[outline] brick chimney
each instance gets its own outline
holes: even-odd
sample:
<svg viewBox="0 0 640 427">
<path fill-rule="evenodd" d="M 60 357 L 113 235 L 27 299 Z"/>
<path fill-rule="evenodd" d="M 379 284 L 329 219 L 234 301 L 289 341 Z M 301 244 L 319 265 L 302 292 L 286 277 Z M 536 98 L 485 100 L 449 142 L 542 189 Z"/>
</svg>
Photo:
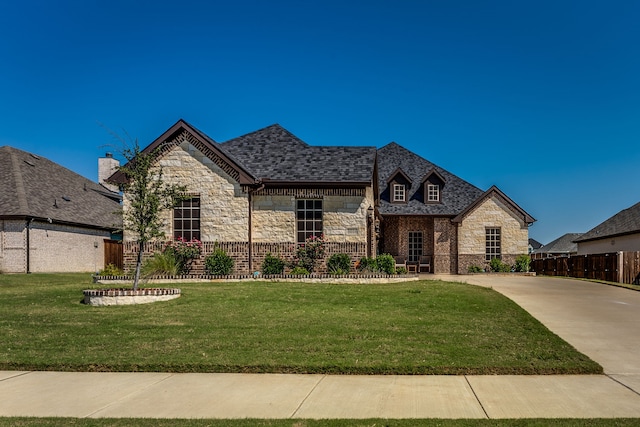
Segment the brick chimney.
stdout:
<svg viewBox="0 0 640 427">
<path fill-rule="evenodd" d="M 112 153 L 107 152 L 104 157 L 98 158 L 98 182 L 105 187 L 110 190 L 114 192 L 118 192 L 119 190 L 118 186 L 107 182 L 106 181 L 112 174 L 116 172 L 118 166 L 120 166 L 120 162 L 118 160 L 114 159 Z"/>
</svg>

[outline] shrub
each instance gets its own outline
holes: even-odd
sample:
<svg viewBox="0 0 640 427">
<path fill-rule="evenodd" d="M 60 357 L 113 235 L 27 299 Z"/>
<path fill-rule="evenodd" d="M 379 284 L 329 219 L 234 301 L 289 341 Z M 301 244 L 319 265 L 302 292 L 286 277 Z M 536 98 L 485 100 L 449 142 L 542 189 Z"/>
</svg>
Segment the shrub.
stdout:
<svg viewBox="0 0 640 427">
<path fill-rule="evenodd" d="M 490 265 L 491 271 L 496 272 L 508 272 L 510 271 L 510 267 L 508 264 L 504 263 L 498 258 L 492 258 L 490 262 Z"/>
<path fill-rule="evenodd" d="M 311 273 L 315 270 L 318 262 L 323 259 L 325 250 L 325 242 L 323 236 L 317 237 L 313 235 L 306 239 L 305 243 L 299 246 L 294 257 L 294 260 L 291 266 L 292 268 L 301 267 Z"/>
<path fill-rule="evenodd" d="M 484 272 L 484 269 L 481 267 L 477 265 L 470 265 L 468 268 L 468 272 L 471 273 L 480 273 Z"/>
<path fill-rule="evenodd" d="M 216 248 L 212 254 L 208 255 L 205 259 L 205 267 L 208 273 L 212 275 L 228 275 L 232 273 L 234 265 L 234 261 L 232 257 L 228 255 L 225 251 L 220 248 Z"/>
<path fill-rule="evenodd" d="M 357 264 L 357 270 L 362 273 L 375 273 L 379 272 L 378 264 L 375 258 L 367 257 L 363 257 Z"/>
<path fill-rule="evenodd" d="M 406 268 L 404 267 L 397 267 L 396 270 L 396 274 L 407 274 L 408 272 Z"/>
<path fill-rule="evenodd" d="M 143 276 L 146 277 L 161 275 L 179 275 L 179 267 L 174 255 L 171 251 L 165 251 L 161 253 L 155 253 L 152 258 L 147 259 L 143 264 L 141 270 Z"/>
<path fill-rule="evenodd" d="M 330 256 L 327 262 L 327 269 L 330 274 L 335 274 L 339 275 L 348 274 L 350 270 L 351 260 L 348 254 L 342 253 L 338 253 Z"/>
<path fill-rule="evenodd" d="M 264 275 L 282 274 L 284 270 L 285 266 L 285 261 L 277 257 L 272 256 L 271 253 L 268 253 L 265 258 L 262 264 L 261 268 Z"/>
<path fill-rule="evenodd" d="M 524 254 L 518 256 L 515 261 L 514 270 L 517 272 L 528 272 L 530 268 L 531 259 L 530 259 L 529 255 Z"/>
<path fill-rule="evenodd" d="M 292 275 L 309 275 L 310 273 L 308 270 L 302 267 L 298 266 L 297 266 L 293 268 L 290 273 Z"/>
<path fill-rule="evenodd" d="M 120 276 L 124 275 L 124 271 L 118 267 L 113 264 L 110 263 L 105 266 L 98 274 L 100 276 Z M 0 273 L 1 275 L 1 270 Z"/>
<path fill-rule="evenodd" d="M 376 260 L 377 265 L 380 271 L 385 273 L 389 275 L 392 275 L 396 273 L 395 260 L 392 255 L 388 254 L 382 254 L 377 257 Z"/>
<path fill-rule="evenodd" d="M 187 241 L 181 237 L 174 241 L 169 243 L 163 252 L 171 253 L 175 259 L 178 266 L 178 274 L 185 274 L 190 271 L 193 260 L 199 258 L 202 250 L 202 244 L 199 240 L 194 239 Z"/>
</svg>

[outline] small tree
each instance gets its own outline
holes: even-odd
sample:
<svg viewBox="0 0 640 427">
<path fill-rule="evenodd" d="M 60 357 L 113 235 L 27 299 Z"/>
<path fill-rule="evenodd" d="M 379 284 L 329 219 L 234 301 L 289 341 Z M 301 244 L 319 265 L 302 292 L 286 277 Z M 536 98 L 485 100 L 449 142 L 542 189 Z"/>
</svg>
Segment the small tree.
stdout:
<svg viewBox="0 0 640 427">
<path fill-rule="evenodd" d="M 121 186 L 126 202 L 126 207 L 123 212 L 123 229 L 135 233 L 138 250 L 133 287 L 134 291 L 138 289 L 144 244 L 156 238 L 164 237 L 163 228 L 164 224 L 160 217 L 160 211 L 172 208 L 183 198 L 187 188 L 179 185 L 168 184 L 163 181 L 162 168 L 157 164 L 158 150 L 148 153 L 141 151 L 136 138 L 132 147 L 125 147 L 121 153 L 128 162 L 117 169 L 124 175 L 125 181 Z"/>
</svg>

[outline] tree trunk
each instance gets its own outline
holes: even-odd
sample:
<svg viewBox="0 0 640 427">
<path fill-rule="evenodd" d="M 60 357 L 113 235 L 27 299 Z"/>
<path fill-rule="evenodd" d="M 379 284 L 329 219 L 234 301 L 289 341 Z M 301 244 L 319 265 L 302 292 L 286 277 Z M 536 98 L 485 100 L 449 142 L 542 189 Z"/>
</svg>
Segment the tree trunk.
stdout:
<svg viewBox="0 0 640 427">
<path fill-rule="evenodd" d="M 143 250 L 144 246 L 144 242 L 140 241 L 139 246 L 136 264 L 135 274 L 134 279 L 133 289 L 135 292 L 138 288 L 139 281 L 142 261 Z"/>
</svg>

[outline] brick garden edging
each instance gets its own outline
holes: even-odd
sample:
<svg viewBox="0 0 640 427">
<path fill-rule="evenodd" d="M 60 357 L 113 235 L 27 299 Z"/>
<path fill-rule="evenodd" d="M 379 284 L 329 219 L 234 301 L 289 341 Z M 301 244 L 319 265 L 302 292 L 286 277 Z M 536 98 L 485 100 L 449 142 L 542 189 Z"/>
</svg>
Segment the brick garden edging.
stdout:
<svg viewBox="0 0 640 427">
<path fill-rule="evenodd" d="M 342 275 L 319 274 L 301 275 L 233 275 L 225 276 L 203 275 L 160 276 L 149 279 L 143 279 L 145 284 L 197 283 L 208 282 L 216 283 L 248 281 L 255 280 L 273 282 L 297 282 L 339 284 L 394 283 L 419 280 L 418 274 L 394 275 L 383 275 L 379 274 L 365 275 L 358 274 Z M 130 284 L 134 280 L 129 276 L 93 276 L 94 283 L 107 284 Z"/>
<path fill-rule="evenodd" d="M 166 301 L 180 297 L 182 290 L 175 288 L 147 288 L 135 290 L 131 289 L 117 289 L 88 290 L 83 290 L 85 304 L 97 306 L 124 305 L 143 304 L 161 301 Z"/>
</svg>

